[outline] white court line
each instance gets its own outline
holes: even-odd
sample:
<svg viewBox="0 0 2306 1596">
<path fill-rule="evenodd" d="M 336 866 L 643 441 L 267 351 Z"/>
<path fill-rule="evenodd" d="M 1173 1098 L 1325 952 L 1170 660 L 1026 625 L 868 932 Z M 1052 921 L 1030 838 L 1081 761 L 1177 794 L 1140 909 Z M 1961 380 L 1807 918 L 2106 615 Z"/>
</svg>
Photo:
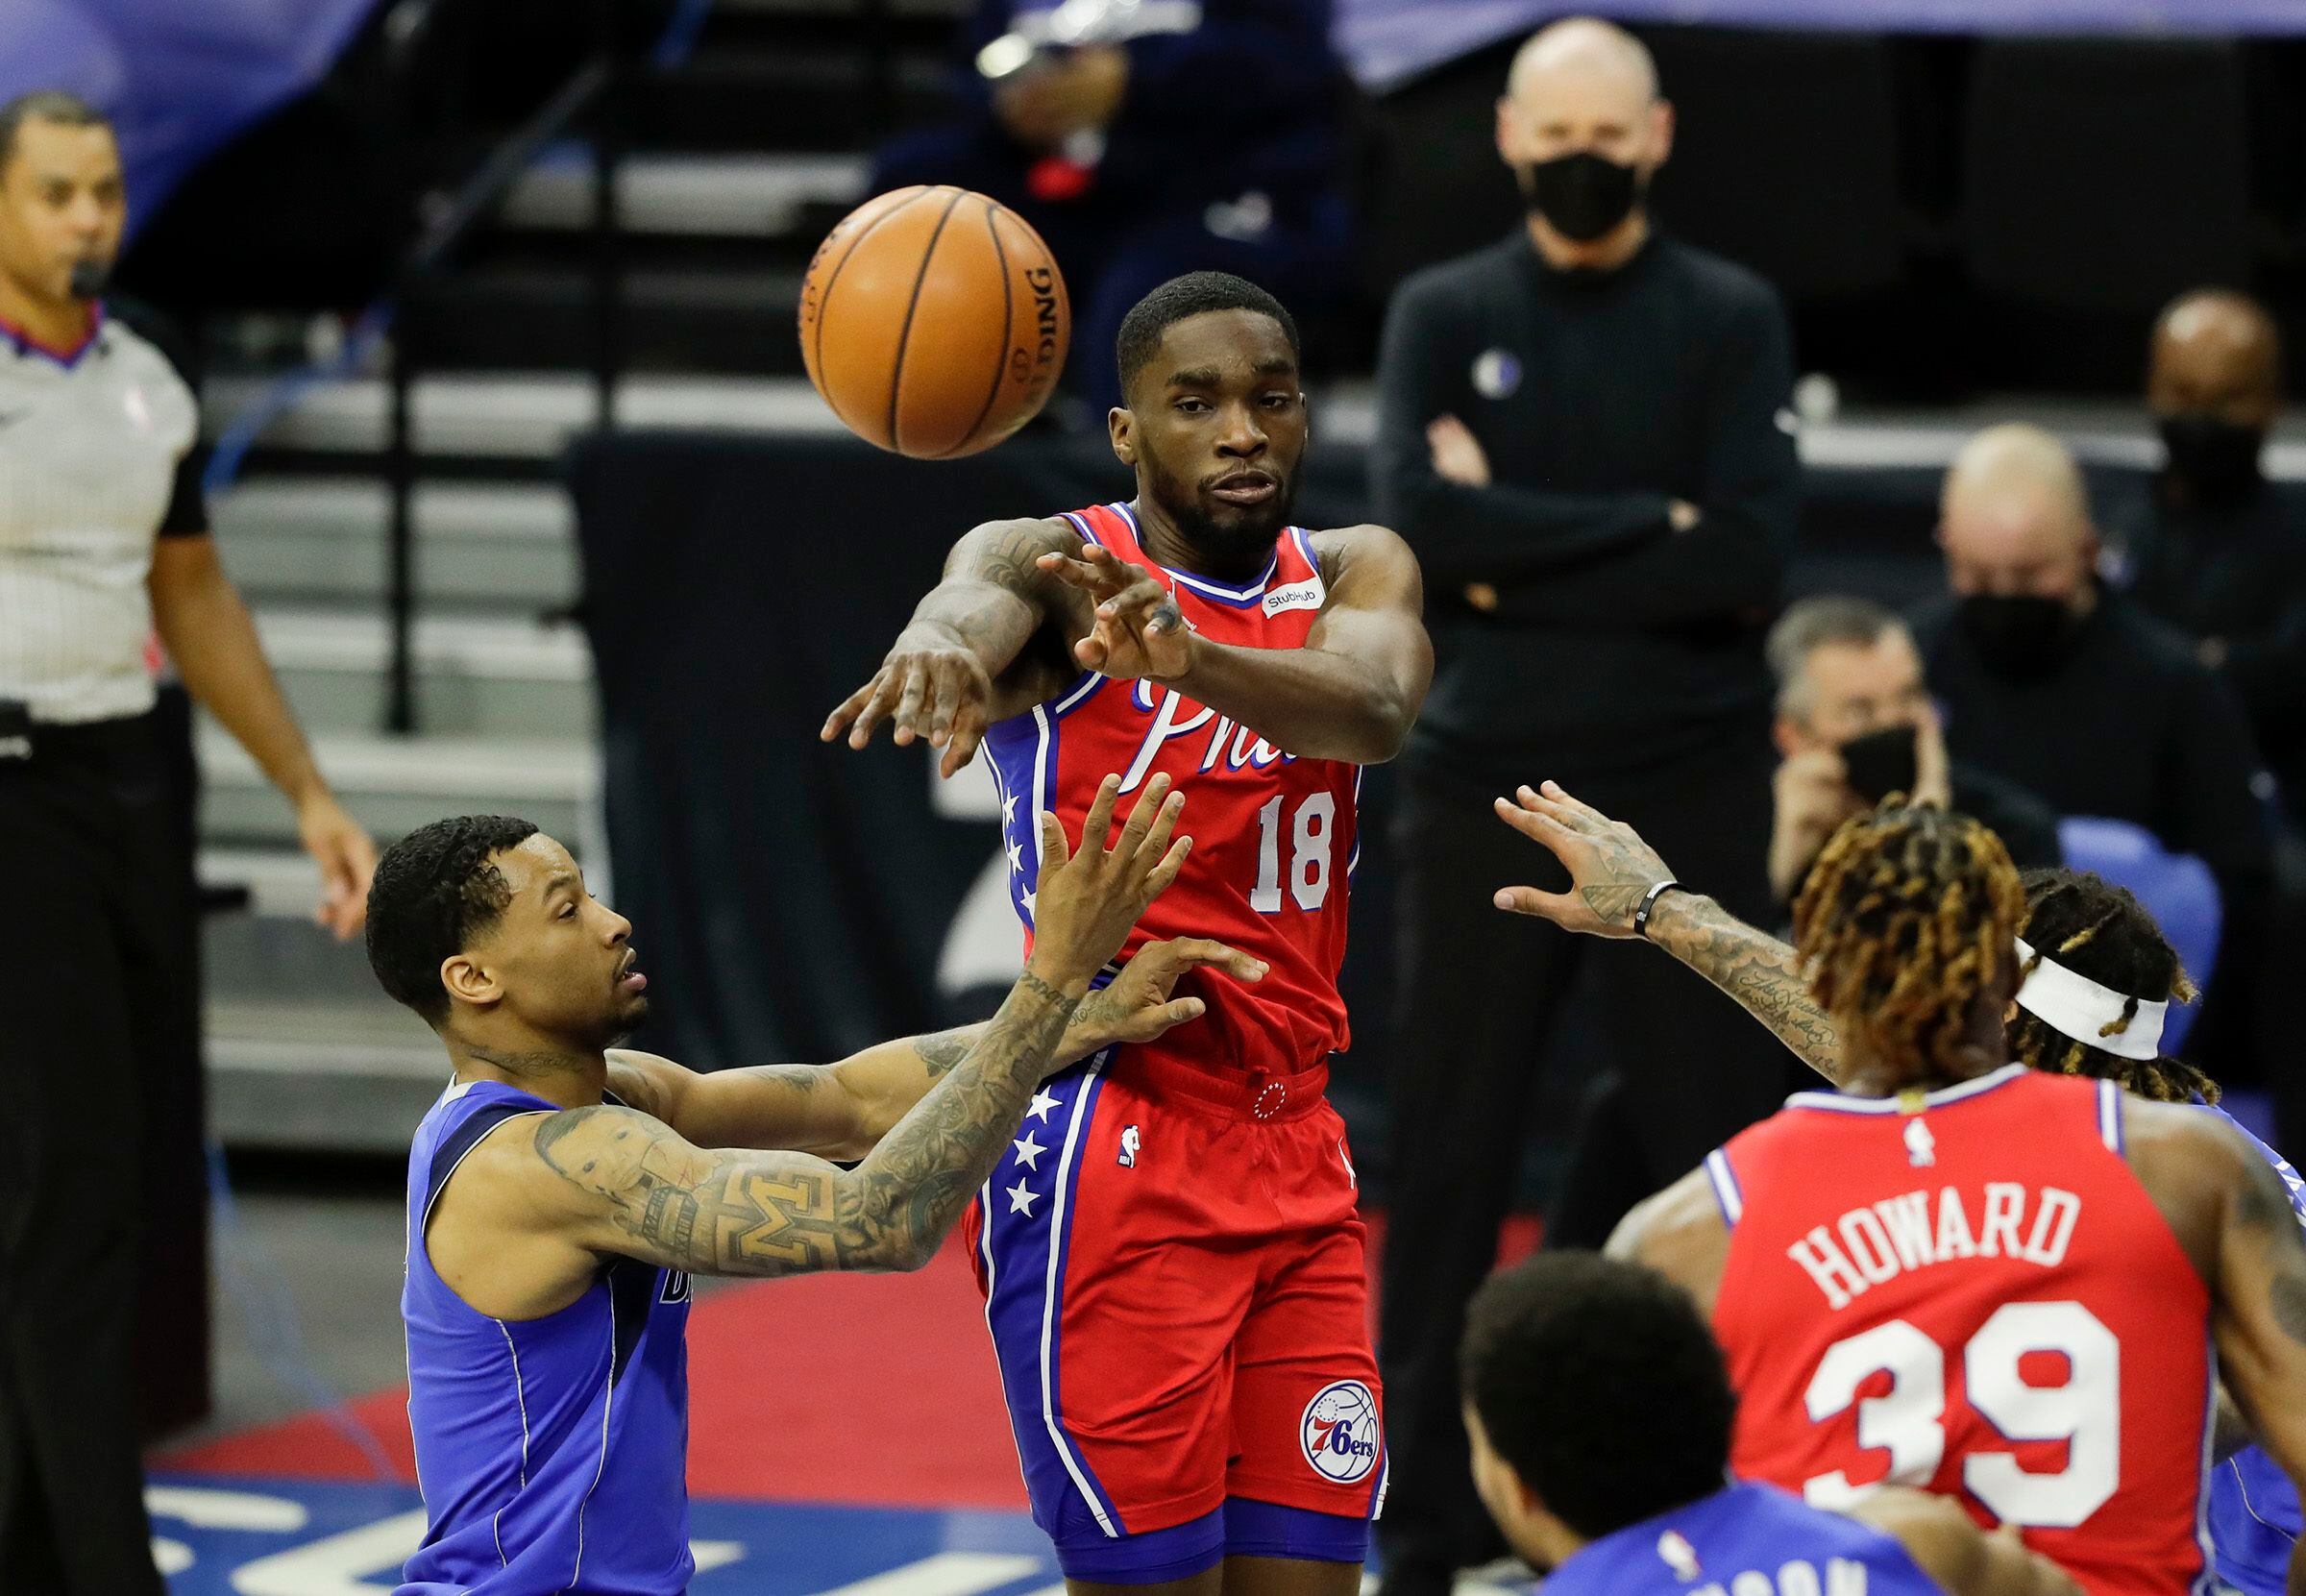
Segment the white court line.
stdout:
<svg viewBox="0 0 2306 1596">
<path fill-rule="evenodd" d="M 1043 1569 L 1044 1560 L 1029 1556 L 958 1552 L 945 1552 L 818 1594 L 822 1596 L 975 1596 Z"/>
</svg>

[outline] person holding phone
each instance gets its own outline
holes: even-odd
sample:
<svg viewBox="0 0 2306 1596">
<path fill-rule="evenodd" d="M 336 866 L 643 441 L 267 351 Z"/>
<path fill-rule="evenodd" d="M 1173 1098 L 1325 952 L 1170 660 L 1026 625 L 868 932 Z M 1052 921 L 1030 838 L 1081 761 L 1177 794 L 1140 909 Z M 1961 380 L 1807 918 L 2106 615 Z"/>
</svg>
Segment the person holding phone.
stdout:
<svg viewBox="0 0 2306 1596">
<path fill-rule="evenodd" d="M 1775 899 L 1790 905 L 1828 838 L 1846 821 L 1898 792 L 1916 801 L 1973 814 L 2002 837 L 2020 869 L 2060 864 L 2056 811 L 2026 788 L 1950 758 L 1942 718 L 1927 690 L 1920 655 L 1905 625 L 1890 609 L 1863 598 L 1821 595 L 1794 603 L 1772 628 L 1765 651 L 1779 688 L 1773 740 L 1782 760 L 1776 773 L 1768 872 Z"/>
</svg>

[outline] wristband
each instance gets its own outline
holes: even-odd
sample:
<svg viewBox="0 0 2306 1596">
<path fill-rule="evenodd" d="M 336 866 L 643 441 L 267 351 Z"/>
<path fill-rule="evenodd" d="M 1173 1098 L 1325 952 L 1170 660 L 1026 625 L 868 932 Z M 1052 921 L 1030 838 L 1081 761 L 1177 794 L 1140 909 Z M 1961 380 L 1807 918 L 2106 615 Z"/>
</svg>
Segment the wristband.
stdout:
<svg viewBox="0 0 2306 1596">
<path fill-rule="evenodd" d="M 1632 920 L 1633 934 L 1642 940 L 1648 941 L 1648 927 L 1656 902 L 1667 892 L 1680 889 L 1680 883 L 1670 878 L 1655 885 L 1647 892 L 1637 907 Z"/>
</svg>

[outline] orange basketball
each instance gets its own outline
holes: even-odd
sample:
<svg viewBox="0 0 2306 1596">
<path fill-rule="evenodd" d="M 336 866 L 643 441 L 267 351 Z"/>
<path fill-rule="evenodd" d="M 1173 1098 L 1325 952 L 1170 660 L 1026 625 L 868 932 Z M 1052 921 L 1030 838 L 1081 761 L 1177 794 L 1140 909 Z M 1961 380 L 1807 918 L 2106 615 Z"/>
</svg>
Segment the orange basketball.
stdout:
<svg viewBox="0 0 2306 1596">
<path fill-rule="evenodd" d="M 951 458 L 984 451 L 1013 434 L 1042 408 L 1064 363 L 1069 341 L 1069 307 L 1062 275 L 1042 237 L 1018 215 L 983 195 L 951 185 L 896 189 L 868 201 L 833 228 L 810 262 L 800 300 L 799 333 L 807 375 L 841 422 L 875 446 L 917 458 Z"/>
</svg>

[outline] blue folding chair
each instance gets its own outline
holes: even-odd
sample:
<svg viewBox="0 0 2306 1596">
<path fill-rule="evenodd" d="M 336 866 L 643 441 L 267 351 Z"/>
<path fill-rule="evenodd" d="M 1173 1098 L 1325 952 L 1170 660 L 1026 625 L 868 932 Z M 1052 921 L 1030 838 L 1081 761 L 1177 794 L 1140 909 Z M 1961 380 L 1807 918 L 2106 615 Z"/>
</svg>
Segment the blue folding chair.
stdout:
<svg viewBox="0 0 2306 1596">
<path fill-rule="evenodd" d="M 2207 866 L 2197 856 L 2169 852 L 2149 830 L 2128 822 L 2096 817 L 2067 817 L 2059 823 L 2060 850 L 2068 868 L 2090 872 L 2130 890 L 2153 915 L 2197 987 L 2206 989 L 2216 965 L 2221 933 L 2222 906 L 2217 883 Z M 2173 1005 L 2166 1023 L 2162 1051 L 2176 1054 L 2197 1015 L 2198 1005 Z"/>
</svg>

